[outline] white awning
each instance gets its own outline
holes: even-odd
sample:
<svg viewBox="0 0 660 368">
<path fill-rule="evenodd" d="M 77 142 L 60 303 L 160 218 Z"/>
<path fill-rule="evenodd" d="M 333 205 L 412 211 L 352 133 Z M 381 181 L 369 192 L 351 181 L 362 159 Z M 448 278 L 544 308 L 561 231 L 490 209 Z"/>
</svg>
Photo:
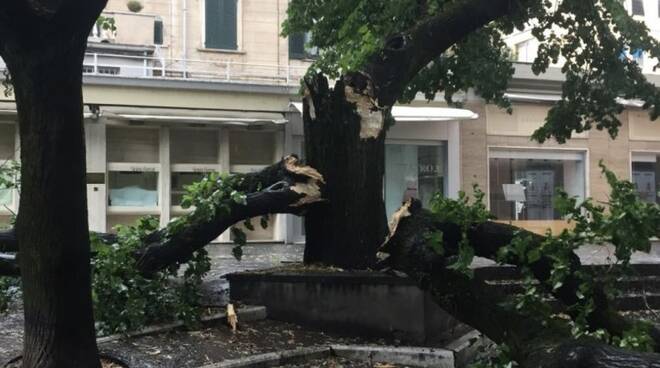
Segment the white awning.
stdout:
<svg viewBox="0 0 660 368">
<path fill-rule="evenodd" d="M 479 115 L 469 110 L 465 109 L 438 107 L 424 107 L 402 106 L 394 106 L 392 109 L 392 115 L 397 122 L 436 122 L 445 121 L 468 120 L 478 119 Z M 299 102 L 293 102 L 289 105 L 302 114 L 303 108 L 303 104 Z"/>
<path fill-rule="evenodd" d="M 557 94 L 545 94 L 523 93 L 506 93 L 503 95 L 513 101 L 532 102 L 556 102 L 561 100 L 561 95 Z M 628 107 L 642 107 L 644 103 L 643 101 L 636 99 L 632 100 L 628 99 L 618 98 L 617 97 L 616 102 Z"/>
<path fill-rule="evenodd" d="M 123 107 L 107 107 L 101 106 L 99 116 L 113 119 L 131 121 L 153 122 L 168 123 L 209 123 L 221 125 L 233 125 L 242 126 L 275 124 L 276 125 L 285 124 L 288 122 L 281 113 L 251 112 L 218 111 L 206 110 L 171 109 L 155 108 Z"/>
</svg>

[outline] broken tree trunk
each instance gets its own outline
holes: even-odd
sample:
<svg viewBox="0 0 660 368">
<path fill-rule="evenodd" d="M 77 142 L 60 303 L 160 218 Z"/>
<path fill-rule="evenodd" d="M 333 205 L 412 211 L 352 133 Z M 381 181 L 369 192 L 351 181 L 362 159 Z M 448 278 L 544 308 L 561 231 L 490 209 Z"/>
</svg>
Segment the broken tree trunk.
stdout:
<svg viewBox="0 0 660 368">
<path fill-rule="evenodd" d="M 448 269 L 446 255 L 440 255 L 428 245 L 428 231 L 436 231 L 445 224 L 438 224 L 428 212 L 422 209 L 418 201 L 406 204 L 399 214 L 399 221 L 393 227 L 393 232 L 381 249 L 382 255 L 386 260 L 382 262 L 381 266 L 395 269 L 403 272 L 416 281 L 421 288 L 430 292 L 435 302 L 458 319 L 480 331 L 497 343 L 507 345 L 511 350 L 513 357 L 522 367 L 537 368 L 588 368 L 660 367 L 660 354 L 637 353 L 605 345 L 599 342 L 586 339 L 576 340 L 572 338 L 569 326 L 562 321 L 543 321 L 539 316 L 524 314 L 514 308 L 507 307 L 503 296 L 496 293 L 486 286 L 484 281 L 469 277 L 457 271 Z M 479 244 L 475 244 L 475 249 L 479 248 Z M 476 239 L 473 234 L 470 240 Z"/>
<path fill-rule="evenodd" d="M 327 79 L 320 74 L 306 80 L 306 93 L 303 116 L 305 135 L 306 161 L 326 178 L 327 183 L 323 188 L 323 196 L 327 201 L 312 207 L 305 216 L 306 244 L 304 259 L 306 263 L 322 263 L 347 268 L 366 268 L 374 264 L 376 251 L 387 231 L 384 201 L 382 195 L 384 168 L 384 143 L 388 112 L 378 109 L 365 90 L 373 87 L 358 82 L 359 78 L 344 77 L 336 83 L 334 89 L 329 88 Z"/>
</svg>

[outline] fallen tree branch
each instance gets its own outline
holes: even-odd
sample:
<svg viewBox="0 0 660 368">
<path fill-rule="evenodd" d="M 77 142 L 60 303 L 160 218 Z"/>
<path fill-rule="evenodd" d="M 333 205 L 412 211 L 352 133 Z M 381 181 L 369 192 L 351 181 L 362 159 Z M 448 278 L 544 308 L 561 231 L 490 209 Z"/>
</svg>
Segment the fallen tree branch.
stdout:
<svg viewBox="0 0 660 368">
<path fill-rule="evenodd" d="M 439 254 L 430 247 L 426 235 L 428 231 L 436 229 L 438 225 L 427 211 L 422 209 L 420 202 L 413 202 L 408 204 L 404 215 L 400 216 L 394 231 L 381 249 L 386 259 L 381 265 L 403 272 L 416 281 L 421 288 L 430 292 L 435 302 L 457 318 L 480 331 L 497 343 L 503 343 L 512 349 L 513 357 L 523 367 L 535 368 L 582 367 L 604 368 L 625 367 L 660 367 L 660 354 L 636 353 L 612 347 L 599 342 L 586 339 L 582 340 L 573 339 L 568 325 L 559 320 L 549 323 L 538 316 L 524 314 L 514 308 L 506 307 L 504 297 L 487 287 L 483 280 L 468 277 L 461 273 L 447 268 L 447 257 Z M 480 238 L 472 236 L 471 241 Z M 476 228 L 471 231 L 480 231 Z"/>
<path fill-rule="evenodd" d="M 172 265 L 184 263 L 192 257 L 193 253 L 207 245 L 235 223 L 258 216 L 277 213 L 301 214 L 309 204 L 321 201 L 320 187 L 324 182 L 323 178 L 315 169 L 301 164 L 296 156 L 292 155 L 284 158 L 279 162 L 254 173 L 233 175 L 237 183 L 233 189 L 238 192 L 246 193 L 245 203 L 231 202 L 228 211 L 217 211 L 212 218 L 203 218 L 195 211 L 184 216 L 186 227 L 179 231 L 172 231 L 171 225 L 153 232 L 147 236 L 143 247 L 136 253 L 137 266 L 142 274 L 148 275 Z M 8 251 L 18 248 L 14 231 L 0 232 L 0 251 Z M 17 275 L 18 268 L 9 261 L 5 265 L 0 264 L 0 274 Z M 118 240 L 115 234 L 93 233 L 108 245 Z"/>
<path fill-rule="evenodd" d="M 489 221 L 469 227 L 467 235 L 470 243 L 475 251 L 475 255 L 497 261 L 498 250 L 509 245 L 516 236 L 529 237 L 531 247 L 540 247 L 545 237 L 511 225 Z M 547 284 L 551 276 L 553 260 L 547 255 L 541 254 L 539 260 L 529 264 L 529 268 L 542 287 L 560 301 L 569 315 L 574 318 L 576 313 L 571 307 L 579 303 L 578 293 L 580 282 L 576 274 L 582 266 L 579 258 L 576 254 L 571 255 L 568 266 L 568 273 L 561 287 L 554 289 Z M 454 256 L 458 254 L 459 244 L 462 234 L 461 228 L 458 224 L 447 222 L 440 222 L 429 212 L 418 208 L 414 205 L 408 204 L 400 209 L 395 216 L 392 233 L 396 231 L 400 221 L 415 211 L 415 220 L 419 228 L 426 232 L 442 232 L 445 256 Z M 595 328 L 601 328 L 616 336 L 622 336 L 625 331 L 630 330 L 633 326 L 633 322 L 619 313 L 611 303 L 603 289 L 598 284 L 594 291 L 594 309 L 588 316 L 589 325 Z M 655 350 L 660 351 L 660 329 L 655 327 L 651 329 L 650 334 L 655 343 Z M 523 261 L 512 256 L 507 261 L 511 264 L 517 266 L 524 265 Z M 391 260 L 387 260 L 381 265 L 385 266 Z"/>
</svg>

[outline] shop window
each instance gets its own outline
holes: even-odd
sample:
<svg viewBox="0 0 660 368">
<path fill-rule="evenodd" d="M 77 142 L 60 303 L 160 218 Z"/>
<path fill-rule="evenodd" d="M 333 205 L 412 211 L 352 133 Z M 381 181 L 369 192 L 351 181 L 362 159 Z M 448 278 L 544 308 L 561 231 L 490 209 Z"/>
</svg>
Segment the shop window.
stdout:
<svg viewBox="0 0 660 368">
<path fill-rule="evenodd" d="M 387 144 L 385 150 L 385 198 L 387 215 L 390 216 L 400 207 L 403 202 L 412 197 L 421 200 L 423 206 L 427 207 L 435 193 L 445 195 L 447 182 L 447 146 L 445 142 L 434 145 Z"/>
<path fill-rule="evenodd" d="M 238 0 L 205 0 L 205 48 L 218 49 L 238 50 L 237 35 Z"/>
<path fill-rule="evenodd" d="M 232 131 L 229 136 L 230 152 L 230 163 L 232 172 L 246 172 L 259 170 L 264 167 L 273 163 L 277 160 L 276 155 L 276 133 L 270 132 L 262 132 Z"/>
<path fill-rule="evenodd" d="M 553 199 L 558 188 L 562 189 L 570 195 L 585 199 L 585 173 L 584 154 L 576 152 L 557 152 L 502 150 L 491 151 L 489 164 L 490 176 L 489 190 L 490 196 L 490 209 L 497 218 L 503 220 L 561 220 L 560 213 L 554 208 Z"/>
<path fill-rule="evenodd" d="M 109 206 L 132 207 L 158 207 L 158 172 L 115 171 L 109 173 L 109 197 L 108 202 Z"/>
<path fill-rule="evenodd" d="M 660 154 L 650 153 L 644 154 L 633 154 L 632 169 L 632 180 L 641 199 L 648 202 L 655 203 L 660 203 Z"/>
<path fill-rule="evenodd" d="M 184 195 L 186 192 L 185 188 L 190 185 L 196 182 L 200 181 L 205 177 L 206 173 L 200 172 L 173 172 L 171 179 L 171 206 L 180 206 Z"/>
<path fill-rule="evenodd" d="M 139 128 L 107 127 L 107 158 L 108 162 L 137 163 L 159 163 L 159 129 Z"/>
<path fill-rule="evenodd" d="M 172 129 L 170 132 L 170 159 L 172 164 L 217 164 L 219 161 L 219 138 L 217 130 L 191 129 Z"/>
<path fill-rule="evenodd" d="M 159 140 L 160 135 L 158 129 L 141 128 L 107 127 L 107 136 L 108 180 L 108 201 L 109 209 L 113 214 L 123 213 L 124 209 L 130 214 L 153 214 L 153 209 L 158 207 L 159 155 Z"/>
</svg>

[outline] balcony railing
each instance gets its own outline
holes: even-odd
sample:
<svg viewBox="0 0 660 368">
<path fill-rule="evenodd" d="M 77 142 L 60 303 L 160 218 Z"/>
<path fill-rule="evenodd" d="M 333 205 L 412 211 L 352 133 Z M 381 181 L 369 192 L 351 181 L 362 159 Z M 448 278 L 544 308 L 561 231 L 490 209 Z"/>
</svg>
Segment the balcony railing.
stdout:
<svg viewBox="0 0 660 368">
<path fill-rule="evenodd" d="M 83 70 L 84 75 L 96 75 L 139 78 L 160 79 L 196 80 L 277 85 L 298 85 L 308 68 L 297 66 L 239 63 L 227 60 L 223 61 L 216 61 L 181 59 L 175 59 L 141 56 L 133 56 L 97 53 L 86 53 Z"/>
</svg>

